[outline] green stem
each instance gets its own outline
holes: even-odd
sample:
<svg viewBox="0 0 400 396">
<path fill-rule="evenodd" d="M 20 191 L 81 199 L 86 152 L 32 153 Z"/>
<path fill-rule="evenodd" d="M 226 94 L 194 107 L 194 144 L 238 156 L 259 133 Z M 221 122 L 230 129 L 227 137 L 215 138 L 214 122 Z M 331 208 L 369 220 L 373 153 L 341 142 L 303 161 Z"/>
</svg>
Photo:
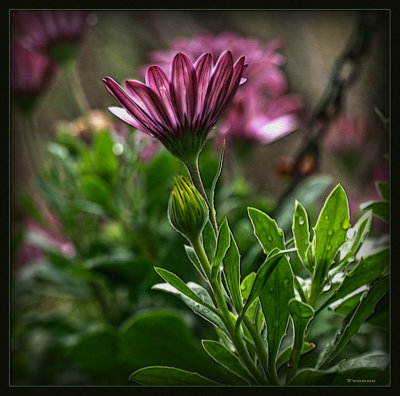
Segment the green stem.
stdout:
<svg viewBox="0 0 400 396">
<path fill-rule="evenodd" d="M 227 329 L 233 344 L 242 362 L 248 370 L 251 375 L 256 381 L 257 384 L 266 384 L 267 382 L 258 370 L 254 362 L 251 358 L 244 344 L 239 332 L 235 332 L 235 326 L 233 319 L 225 301 L 219 281 L 211 276 L 211 266 L 208 260 L 199 237 L 197 239 L 191 242 L 193 248 L 198 258 L 209 281 L 213 294 L 215 298 L 220 316 Z"/>
<path fill-rule="evenodd" d="M 197 155 L 193 161 L 187 161 L 183 162 L 192 180 L 193 185 L 196 187 L 205 200 L 209 209 L 209 218 L 212 225 L 217 236 L 218 234 L 218 226 L 216 220 L 214 211 L 210 204 L 209 200 L 203 185 L 202 179 L 200 174 L 198 160 L 199 162 L 199 155 Z"/>
</svg>

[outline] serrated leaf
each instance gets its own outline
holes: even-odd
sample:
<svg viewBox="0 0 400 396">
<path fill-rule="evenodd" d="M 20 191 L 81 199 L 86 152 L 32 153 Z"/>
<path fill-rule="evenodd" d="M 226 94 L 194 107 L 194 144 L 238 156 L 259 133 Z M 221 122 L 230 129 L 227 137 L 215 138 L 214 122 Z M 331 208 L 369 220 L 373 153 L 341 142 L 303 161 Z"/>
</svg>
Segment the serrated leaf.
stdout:
<svg viewBox="0 0 400 396">
<path fill-rule="evenodd" d="M 197 373 L 184 370 L 173 367 L 157 366 L 153 366 L 140 369 L 131 374 L 129 380 L 143 385 L 164 386 L 181 386 L 185 385 L 190 386 L 211 386 L 222 385 L 217 382 L 203 376 Z"/>
<path fill-rule="evenodd" d="M 240 310 L 242 306 L 242 298 L 240 288 L 240 253 L 232 232 L 230 232 L 230 238 L 231 242 L 223 260 L 223 270 L 227 282 L 228 290 L 236 310 Z"/>
<path fill-rule="evenodd" d="M 249 207 L 248 212 L 253 228 L 255 236 L 263 248 L 266 255 L 268 255 L 273 249 L 277 248 L 281 250 L 285 249 L 285 244 L 283 231 L 279 228 L 275 220 L 274 220 L 266 214 L 258 209 Z"/>
<path fill-rule="evenodd" d="M 341 327 L 336 334 L 332 342 L 329 343 L 323 351 L 322 351 L 317 363 L 317 368 L 320 368 L 330 363 L 344 348 L 350 340 L 359 330 L 362 325 L 374 311 L 375 306 L 388 290 L 389 286 L 389 277 L 386 275 L 371 286 L 369 290 L 363 293 L 359 303 L 352 313 L 345 318 Z"/>
<path fill-rule="evenodd" d="M 196 293 L 202 301 L 202 303 L 198 303 L 198 302 L 192 299 L 174 287 L 167 283 L 153 285 L 152 288 L 154 290 L 158 290 L 166 292 L 174 295 L 180 298 L 193 312 L 209 322 L 214 325 L 221 329 L 227 334 L 227 331 L 225 326 L 220 318 L 216 312 L 215 308 L 210 310 L 210 307 L 213 307 L 213 302 L 210 296 L 206 290 L 201 286 L 192 282 L 188 282 L 187 286 L 196 291 Z"/>
<path fill-rule="evenodd" d="M 230 245 L 230 230 L 228 224 L 227 219 L 225 218 L 220 228 L 218 236 L 216 253 L 214 259 L 212 263 L 212 275 L 215 276 L 219 269 L 227 251 Z"/>
<path fill-rule="evenodd" d="M 289 317 L 289 312 L 288 305 L 290 300 L 294 297 L 293 274 L 288 261 L 286 257 L 282 257 L 266 282 L 263 290 L 259 296 L 266 323 L 267 327 L 268 357 L 268 365 L 270 370 L 275 370 L 275 364 L 278 352 L 283 338 L 286 333 Z"/>
<path fill-rule="evenodd" d="M 351 293 L 355 291 L 362 286 L 370 283 L 380 276 L 384 274 L 389 265 L 390 254 L 389 249 L 388 248 L 366 257 L 362 257 L 358 264 L 348 273 L 346 275 L 341 285 L 327 301 L 318 309 L 320 310 L 340 299 L 344 298 Z"/>
<path fill-rule="evenodd" d="M 214 259 L 216 251 L 217 245 L 217 240 L 214 229 L 212 226 L 210 221 L 208 220 L 202 234 L 203 243 L 204 249 L 208 258 L 209 262 L 212 263 Z"/>
<path fill-rule="evenodd" d="M 345 241 L 347 231 L 350 226 L 349 211 L 347 197 L 345 192 L 339 183 L 328 197 L 320 213 L 314 230 L 315 256 L 315 264 L 313 276 L 313 282 L 322 285 L 338 250 Z"/>
<path fill-rule="evenodd" d="M 229 350 L 222 344 L 219 342 L 211 340 L 203 340 L 202 343 L 203 347 L 208 354 L 218 363 L 236 375 L 243 379 L 249 384 L 248 378 L 252 379 L 251 375 L 243 365 L 235 354 Z"/>
<path fill-rule="evenodd" d="M 307 270 L 308 269 L 312 273 L 312 266 L 309 265 L 307 255 L 307 250 L 310 244 L 310 236 L 308 216 L 306 211 L 304 207 L 296 200 L 296 203 L 293 220 L 293 224 L 292 228 L 295 244 L 299 258 Z"/>
</svg>

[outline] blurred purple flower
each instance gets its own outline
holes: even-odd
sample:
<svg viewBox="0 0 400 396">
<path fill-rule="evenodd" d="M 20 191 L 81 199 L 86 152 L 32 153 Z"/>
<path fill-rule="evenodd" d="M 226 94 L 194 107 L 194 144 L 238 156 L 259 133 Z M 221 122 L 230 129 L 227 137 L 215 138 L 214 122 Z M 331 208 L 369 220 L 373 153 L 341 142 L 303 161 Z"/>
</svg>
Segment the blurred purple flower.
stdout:
<svg viewBox="0 0 400 396">
<path fill-rule="evenodd" d="M 173 56 L 178 51 L 184 52 L 193 59 L 205 52 L 210 52 L 215 60 L 219 53 L 225 50 L 231 51 L 234 58 L 245 56 L 248 67 L 243 75 L 249 81 L 236 95 L 226 116 L 221 122 L 218 132 L 220 138 L 240 140 L 244 139 L 267 143 L 274 141 L 298 129 L 300 125 L 300 120 L 297 114 L 302 107 L 301 96 L 287 93 L 288 86 L 286 77 L 281 68 L 284 63 L 284 58 L 277 51 L 283 47 L 283 41 L 277 39 L 263 45 L 256 39 L 240 37 L 234 33 L 227 32 L 218 36 L 208 33 L 202 33 L 191 39 L 181 38 L 174 41 L 169 51 L 156 51 L 150 54 L 150 60 L 167 69 Z"/>
<path fill-rule="evenodd" d="M 365 140 L 367 136 L 367 131 L 368 127 L 367 122 L 361 119 L 357 119 L 344 115 L 342 115 L 335 121 L 327 131 L 323 143 L 326 149 L 328 149 L 336 153 L 342 153 L 360 150 L 365 144 Z"/>
<path fill-rule="evenodd" d="M 57 68 L 49 58 L 26 47 L 23 43 L 16 39 L 12 39 L 10 46 L 10 90 L 11 94 L 22 106 L 29 107 L 35 100 L 38 96 L 46 90 L 53 79 Z"/>
<path fill-rule="evenodd" d="M 194 64 L 184 53 L 177 53 L 172 60 L 170 78 L 160 66 L 152 66 L 147 69 L 145 78 L 146 84 L 131 79 L 125 82 L 126 91 L 115 81 L 110 76 L 103 79 L 108 90 L 123 107 L 114 107 L 108 108 L 112 113 L 134 127 L 160 140 L 170 152 L 182 160 L 191 160 L 198 155 L 210 130 L 215 124 L 220 116 L 232 101 L 238 87 L 242 81 L 242 73 L 246 66 L 242 56 L 234 65 L 231 52 L 225 51 L 220 56 L 214 67 L 211 54 L 205 53 L 199 57 Z"/>
<path fill-rule="evenodd" d="M 91 11 L 63 10 L 19 10 L 12 12 L 12 22 L 22 36 L 26 44 L 33 49 L 39 52 L 45 53 L 62 64 L 75 56 L 77 44 L 81 41 L 88 29 L 89 25 Z"/>
</svg>

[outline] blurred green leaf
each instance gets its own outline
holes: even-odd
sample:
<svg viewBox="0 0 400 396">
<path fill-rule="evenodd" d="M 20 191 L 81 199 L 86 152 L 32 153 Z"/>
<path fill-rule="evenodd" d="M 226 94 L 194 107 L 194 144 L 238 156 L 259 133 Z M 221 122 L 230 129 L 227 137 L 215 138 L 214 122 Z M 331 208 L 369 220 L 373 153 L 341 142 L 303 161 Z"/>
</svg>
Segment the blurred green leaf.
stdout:
<svg viewBox="0 0 400 396">
<path fill-rule="evenodd" d="M 193 386 L 215 386 L 220 384 L 197 373 L 187 371 L 173 367 L 157 366 L 148 367 L 135 371 L 130 377 L 130 381 L 133 381 L 143 385 L 164 386 L 173 386 L 171 385 L 180 386 L 184 385 Z"/>
<path fill-rule="evenodd" d="M 99 176 L 107 182 L 112 183 L 115 179 L 118 167 L 118 162 L 116 156 L 113 151 L 114 141 L 110 134 L 107 130 L 99 132 L 96 136 L 94 144 L 94 160 L 97 171 Z"/>
<path fill-rule="evenodd" d="M 388 201 L 369 201 L 360 205 L 360 209 L 364 211 L 367 210 L 372 210 L 373 213 L 377 216 L 383 219 L 384 221 L 389 222 L 389 218 L 390 206 Z"/>
<path fill-rule="evenodd" d="M 382 181 L 378 181 L 377 183 L 376 181 L 376 186 L 383 200 L 389 201 L 390 197 L 390 184 L 387 182 Z"/>
<path fill-rule="evenodd" d="M 98 204 L 106 210 L 110 210 L 112 207 L 112 202 L 111 191 L 108 185 L 101 179 L 95 175 L 87 175 L 82 177 L 82 188 L 83 192 L 88 200 L 92 201 Z"/>
</svg>

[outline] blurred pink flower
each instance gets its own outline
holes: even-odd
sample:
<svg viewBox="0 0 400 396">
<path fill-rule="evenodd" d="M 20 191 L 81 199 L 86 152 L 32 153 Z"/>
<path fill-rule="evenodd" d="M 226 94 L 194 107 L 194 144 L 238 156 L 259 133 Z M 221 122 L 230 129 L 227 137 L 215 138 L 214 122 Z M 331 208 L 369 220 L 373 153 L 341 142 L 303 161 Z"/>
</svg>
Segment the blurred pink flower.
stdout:
<svg viewBox="0 0 400 396">
<path fill-rule="evenodd" d="M 10 91 L 12 96 L 19 101 L 27 105 L 34 101 L 37 97 L 47 89 L 55 75 L 56 67 L 54 63 L 47 57 L 27 47 L 17 39 L 12 39 L 10 46 Z"/>
<path fill-rule="evenodd" d="M 83 38 L 89 26 L 89 20 L 90 11 L 70 10 L 17 10 L 12 12 L 11 16 L 13 24 L 22 36 L 25 43 L 33 49 L 40 52 L 45 53 L 60 62 L 67 60 L 74 56 L 76 49 L 74 48 Z"/>
<path fill-rule="evenodd" d="M 336 120 L 326 132 L 323 143 L 326 149 L 330 150 L 336 153 L 340 153 L 356 151 L 361 149 L 365 143 L 365 140 L 367 136 L 368 126 L 366 121 L 354 118 L 344 115 L 342 115 Z"/>
<path fill-rule="evenodd" d="M 194 60 L 204 52 L 210 52 L 215 60 L 219 53 L 226 50 L 231 51 L 234 58 L 245 56 L 248 67 L 242 75 L 249 80 L 236 95 L 225 117 L 221 122 L 217 134 L 221 137 L 228 139 L 244 139 L 257 141 L 263 143 L 270 143 L 298 129 L 300 125 L 300 120 L 297 114 L 302 107 L 302 101 L 301 96 L 287 93 L 288 87 L 286 77 L 281 67 L 284 63 L 284 58 L 277 51 L 283 47 L 283 40 L 275 39 L 264 45 L 257 39 L 241 37 L 234 33 L 227 32 L 218 36 L 208 33 L 202 33 L 191 39 L 181 38 L 174 41 L 169 51 L 156 51 L 150 54 L 150 59 L 168 70 L 171 59 L 177 51 L 182 51 Z"/>
</svg>

